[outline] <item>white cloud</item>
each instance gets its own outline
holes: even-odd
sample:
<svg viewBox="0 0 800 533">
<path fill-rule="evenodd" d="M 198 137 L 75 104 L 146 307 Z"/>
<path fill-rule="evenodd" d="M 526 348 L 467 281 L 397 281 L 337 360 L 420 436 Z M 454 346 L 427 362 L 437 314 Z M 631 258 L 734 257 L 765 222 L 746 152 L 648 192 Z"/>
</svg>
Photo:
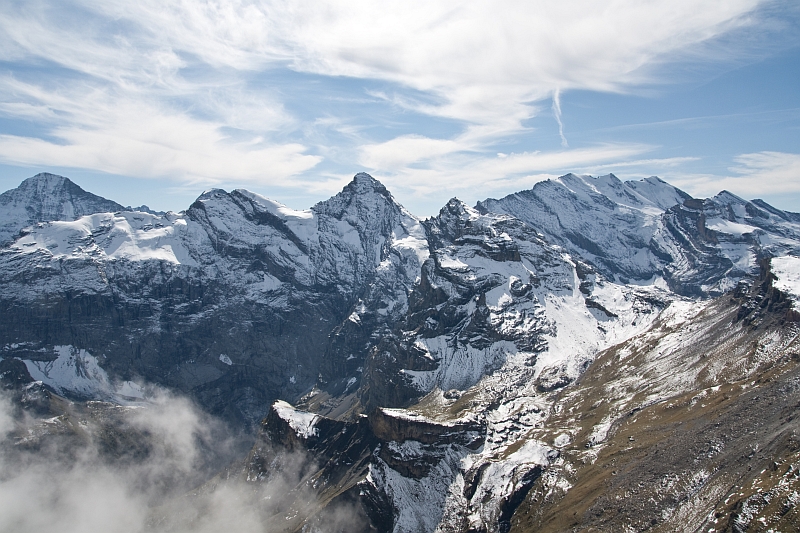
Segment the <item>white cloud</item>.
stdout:
<svg viewBox="0 0 800 533">
<path fill-rule="evenodd" d="M 264 442 L 258 451 L 263 455 L 272 454 L 269 471 L 256 480 L 244 482 L 244 464 L 231 462 L 242 455 L 243 446 L 253 444 L 233 438 L 231 428 L 200 410 L 188 400 L 158 391 L 148 403 L 129 408 L 101 404 L 89 408 L 102 416 L 86 416 L 87 405 L 71 405 L 70 414 L 42 420 L 29 416 L 15 418 L 5 390 L 0 393 L 0 531 L 27 533 L 52 530 L 67 533 L 105 532 L 124 533 L 213 533 L 230 530 L 245 533 L 274 533 L 286 530 L 286 516 L 294 516 L 297 508 L 317 510 L 321 532 L 361 529 L 361 520 L 352 506 L 317 501 L 317 494 L 301 482 L 318 467 L 301 452 L 270 451 Z M 30 446 L 18 446 L 21 434 L 29 441 Z M 80 421 L 80 431 L 66 429 Z"/>
<path fill-rule="evenodd" d="M 581 167 L 576 167 L 576 172 L 591 174 L 597 174 L 608 171 L 613 173 L 619 171 L 618 169 L 625 169 L 627 175 L 639 178 L 650 177 L 659 169 L 672 168 L 679 167 L 687 163 L 691 163 L 701 159 L 697 157 L 673 157 L 671 158 L 656 158 L 640 159 L 625 161 L 617 161 L 610 163 L 597 164 Z"/>
<path fill-rule="evenodd" d="M 284 0 L 142 0 L 135 2 L 120 0 L 31 0 L 0 5 L 0 55 L 27 84 L 9 79 L 0 90 L 0 115 L 35 120 L 42 134 L 23 136 L 7 131 L 0 139 L 0 158 L 11 164 L 72 166 L 126 175 L 218 182 L 225 180 L 273 183 L 316 167 L 325 157 L 356 158 L 367 167 L 406 176 L 415 165 L 440 182 L 483 173 L 504 179 L 571 161 L 581 166 L 610 160 L 595 148 L 512 155 L 498 166 L 491 147 L 501 139 L 526 133 L 525 121 L 535 115 L 541 102 L 555 94 L 554 107 L 560 120 L 559 95 L 573 89 L 622 91 L 652 79 L 651 67 L 748 23 L 760 0 L 619 0 L 610 5 L 592 0 L 505 1 L 476 0 L 456 5 L 442 0 L 413 1 L 321 0 L 313 3 Z M 290 70 L 324 76 L 389 81 L 383 95 L 388 106 L 460 122 L 460 131 L 436 139 L 422 127 L 412 135 L 407 131 L 386 142 L 375 142 L 369 130 L 359 128 L 362 117 L 348 117 L 349 132 L 334 139 L 320 128 L 319 117 L 339 118 L 320 102 L 308 100 L 309 117 L 302 119 L 284 106 L 294 82 L 275 75 L 256 82 L 255 75 Z M 46 77 L 32 76 L 27 69 L 48 66 Z M 611 144 L 600 149 L 607 155 L 615 151 Z M 345 112 L 360 113 L 354 102 Z M 421 91 L 419 98 L 409 96 L 409 89 Z"/>
<path fill-rule="evenodd" d="M 694 174 L 684 174 L 666 175 L 672 183 L 697 197 L 705 197 L 712 196 L 723 190 L 748 198 L 781 194 L 800 193 L 800 154 L 768 151 L 744 154 L 734 157 L 734 165 L 729 169 L 734 175 Z"/>
<path fill-rule="evenodd" d="M 285 2 L 270 3 L 276 13 L 290 13 L 289 23 L 274 27 L 277 45 L 286 48 L 298 69 L 327 74 L 391 80 L 416 89 L 434 92 L 446 100 L 444 105 L 428 107 L 429 112 L 480 123 L 506 120 L 510 116 L 525 116 L 524 102 L 546 98 L 557 88 L 564 90 L 578 88 L 620 91 L 627 84 L 644 81 L 640 68 L 685 48 L 714 37 L 745 21 L 742 17 L 757 6 L 757 0 L 661 1 L 643 3 L 635 0 L 622 0 L 610 5 L 587 0 L 539 2 L 512 1 L 506 2 L 475 1 L 457 6 L 445 1 L 407 2 L 323 1 L 307 7 Z"/>
<path fill-rule="evenodd" d="M 417 135 L 407 135 L 398 137 L 386 142 L 367 145 L 361 148 L 360 163 L 369 168 L 380 171 L 392 171 L 417 162 L 428 160 L 468 149 L 464 144 L 451 140 L 433 139 Z"/>
<path fill-rule="evenodd" d="M 231 123 L 197 119 L 188 114 L 140 99 L 110 95 L 108 91 L 96 90 L 85 92 L 69 91 L 62 93 L 52 92 L 37 86 L 8 80 L 4 85 L 32 102 L 16 109 L 6 106 L 6 111 L 17 116 L 44 115 L 55 116 L 48 139 L 15 135 L 0 135 L 0 160 L 11 163 L 89 168 L 110 173 L 148 178 L 170 177 L 174 179 L 212 184 L 231 179 L 264 183 L 275 183 L 314 167 L 321 158 L 306 154 L 307 147 L 297 143 L 264 143 L 262 137 L 251 135 L 242 140 L 229 138 L 222 129 Z M 238 117 L 232 112 L 233 121 L 256 121 L 260 115 Z M 261 117 L 268 121 L 270 112 L 262 112 Z M 230 100 L 222 99 L 218 106 L 228 105 Z M 245 108 L 233 106 L 241 111 Z"/>
<path fill-rule="evenodd" d="M 800 192 L 800 154 L 766 151 L 756 153 L 742 154 L 733 160 L 738 164 L 730 169 L 739 176 L 738 180 L 746 180 L 752 190 L 772 193 L 789 192 Z"/>
</svg>

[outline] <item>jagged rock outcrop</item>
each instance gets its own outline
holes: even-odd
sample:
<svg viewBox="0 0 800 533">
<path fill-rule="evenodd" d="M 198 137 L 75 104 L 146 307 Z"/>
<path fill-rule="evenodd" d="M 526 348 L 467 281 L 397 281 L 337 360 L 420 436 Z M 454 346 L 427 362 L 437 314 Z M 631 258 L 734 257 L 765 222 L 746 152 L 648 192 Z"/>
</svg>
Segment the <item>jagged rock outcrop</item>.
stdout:
<svg viewBox="0 0 800 533">
<path fill-rule="evenodd" d="M 259 437 L 247 461 L 242 477 L 250 483 L 266 484 L 289 469 L 297 471 L 298 457 L 303 465 L 285 504 L 286 514 L 280 522 L 289 521 L 288 531 L 299 531 L 314 527 L 319 515 L 337 506 L 347 504 L 356 518 L 351 531 L 409 531 L 424 524 L 434 524 L 438 516 L 430 514 L 430 506 L 408 509 L 399 483 L 423 486 L 432 479 L 442 484 L 441 473 L 456 474 L 458 458 L 482 448 L 486 427 L 480 420 L 464 419 L 451 422 L 439 422 L 412 412 L 394 409 L 379 409 L 367 416 L 363 415 L 351 421 L 339 421 L 311 413 L 300 411 L 283 402 L 276 402 L 263 422 Z M 418 498 L 444 499 L 445 493 L 433 494 L 415 491 Z M 291 511 L 302 505 L 308 506 L 305 515 L 299 516 Z M 394 478 L 394 483 L 385 483 L 387 478 Z"/>
<path fill-rule="evenodd" d="M 547 243 L 536 229 L 509 215 L 483 214 L 453 198 L 436 217 L 425 221 L 430 241 L 430 257 L 422 266 L 420 282 L 410 295 L 408 314 L 391 335 L 387 335 L 373 348 L 367 361 L 361 401 L 368 411 L 380 406 L 403 406 L 433 390 L 467 389 L 511 359 L 533 368 L 537 363 L 539 353 L 547 352 L 551 360 L 570 359 L 563 372 L 577 377 L 580 358 L 591 358 L 594 346 L 598 349 L 616 337 L 615 329 L 626 327 L 666 304 L 658 290 L 637 290 L 607 282 L 593 269 L 565 255 L 562 249 Z M 583 345 L 582 354 L 561 352 L 577 339 Z"/>
<path fill-rule="evenodd" d="M 666 311 L 650 330 L 602 353 L 576 384 L 563 390 L 552 401 L 561 406 L 545 424 L 527 436 L 558 448 L 561 460 L 535 484 L 513 517 L 511 531 L 617 531 L 624 528 L 634 531 L 794 531 L 800 524 L 796 495 L 800 482 L 796 473 L 800 458 L 800 442 L 793 420 L 800 401 L 800 349 L 797 324 L 788 320 L 780 297 L 770 282 L 769 264 L 765 260 L 760 282 L 710 301 L 680 304 Z"/>
</svg>

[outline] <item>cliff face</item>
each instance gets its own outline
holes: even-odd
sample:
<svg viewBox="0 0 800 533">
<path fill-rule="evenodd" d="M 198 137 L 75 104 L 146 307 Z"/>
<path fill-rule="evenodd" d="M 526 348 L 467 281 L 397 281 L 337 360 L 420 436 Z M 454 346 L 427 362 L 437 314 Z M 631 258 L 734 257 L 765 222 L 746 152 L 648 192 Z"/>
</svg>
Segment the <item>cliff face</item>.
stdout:
<svg viewBox="0 0 800 533">
<path fill-rule="evenodd" d="M 787 312 L 786 298 L 770 284 L 767 264 L 758 283 L 713 300 L 666 313 L 649 331 L 602 353 L 575 386 L 564 389 L 553 400 L 560 408 L 543 427 L 528 437 L 553 444 L 562 457 L 549 479 L 536 482 L 513 518 L 513 531 L 614 531 L 624 526 L 636 531 L 794 531 L 800 526 L 796 497 L 800 446 L 794 420 L 800 400 L 798 325 Z"/>
<path fill-rule="evenodd" d="M 474 210 L 454 198 L 434 218 L 423 222 L 409 214 L 376 179 L 360 173 L 338 195 L 300 212 L 248 191 L 208 190 L 184 212 L 160 214 L 130 210 L 84 191 L 65 178 L 41 174 L 0 196 L 0 212 L 17 237 L 0 249 L 0 341 L 3 356 L 26 360 L 30 371 L 68 395 L 112 398 L 122 382 L 152 381 L 189 393 L 210 411 L 252 426 L 276 397 L 296 401 L 308 392 L 303 405 L 333 416 L 369 411 L 378 406 L 406 406 L 435 388 L 464 390 L 512 360 L 527 361 L 545 389 L 574 380 L 596 352 L 639 331 L 676 296 L 704 297 L 734 288 L 739 280 L 755 275 L 759 258 L 800 252 L 800 216 L 723 193 L 709 200 L 696 200 L 656 178 L 624 183 L 612 175 L 596 178 L 568 175 L 505 198 L 481 202 Z M 78 367 L 94 369 L 73 380 Z"/>
<path fill-rule="evenodd" d="M 297 486 L 314 486 L 318 501 L 356 501 L 368 525 L 378 531 L 506 532 L 511 531 L 723 531 L 745 531 L 762 526 L 794 531 L 799 525 L 795 492 L 799 489 L 800 442 L 793 420 L 800 401 L 798 325 L 792 312 L 793 299 L 776 287 L 767 261 L 758 281 L 725 296 L 699 302 L 686 299 L 672 302 L 646 330 L 599 353 L 576 382 L 544 387 L 520 366 L 507 365 L 463 392 L 436 390 L 406 409 L 378 409 L 354 422 L 339 422 L 277 404 L 266 419 L 254 454 L 260 459 L 245 469 L 247 479 L 268 479 L 271 464 L 287 450 L 312 454 L 314 466 Z M 318 505 L 293 531 L 313 523 L 326 506 Z"/>
<path fill-rule="evenodd" d="M 120 381 L 146 380 L 190 393 L 212 412 L 250 424 L 259 420 L 275 397 L 295 400 L 321 378 L 340 388 L 363 367 L 365 349 L 359 344 L 349 350 L 329 340 L 330 332 L 348 322 L 368 322 L 373 330 L 405 311 L 407 294 L 428 251 L 421 224 L 396 203 L 382 185 L 362 173 L 337 196 L 306 211 L 295 211 L 247 191 L 208 191 L 184 213 L 159 215 L 139 212 L 100 212 L 67 222 L 55 221 L 27 228 L 22 236 L 0 251 L 0 334 L 4 357 L 25 359 L 38 378 L 55 384 L 61 377 L 53 369 L 70 367 L 70 359 L 58 360 L 64 346 L 83 354 L 80 358 L 100 367 L 92 391 L 64 388 L 65 394 L 113 396 Z"/>
</svg>

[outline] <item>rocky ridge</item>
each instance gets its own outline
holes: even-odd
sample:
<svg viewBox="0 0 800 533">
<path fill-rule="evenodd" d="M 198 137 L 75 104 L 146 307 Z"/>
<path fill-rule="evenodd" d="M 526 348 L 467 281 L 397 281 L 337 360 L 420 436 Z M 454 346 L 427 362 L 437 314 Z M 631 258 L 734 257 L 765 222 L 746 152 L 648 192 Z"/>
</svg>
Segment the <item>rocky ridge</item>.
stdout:
<svg viewBox="0 0 800 533">
<path fill-rule="evenodd" d="M 797 246 L 800 229 L 798 215 L 778 210 L 760 200 L 749 202 L 725 191 L 710 199 L 696 199 L 655 177 L 639 181 L 623 182 L 612 174 L 592 179 L 569 174 L 557 179 L 536 184 L 532 189 L 513 194 L 499 200 L 490 199 L 477 204 L 480 211 L 511 214 L 542 232 L 551 243 L 560 245 L 595 268 L 605 276 L 625 283 L 648 284 L 663 280 L 674 293 L 695 297 L 720 294 L 732 289 L 738 280 L 758 274 L 757 258 L 800 253 Z"/>
<path fill-rule="evenodd" d="M 567 527 L 554 519 L 590 479 L 629 412 L 669 404 L 671 398 L 760 376 L 779 361 L 792 361 L 796 258 L 800 253 L 800 216 L 726 194 L 699 201 L 655 178 L 625 184 L 615 177 L 564 176 L 511 196 L 470 207 L 453 198 L 433 219 L 418 220 L 397 204 L 382 184 L 360 173 L 340 194 L 305 211 L 296 211 L 248 191 L 207 191 L 186 212 L 159 214 L 130 211 L 100 212 L 72 220 L 30 225 L 0 251 L 0 354 L 3 362 L 22 362 L 30 376 L 59 394 L 75 398 L 144 399 L 143 382 L 154 382 L 188 393 L 210 411 L 238 424 L 255 424 L 276 397 L 298 404 L 274 403 L 239 479 L 246 483 L 268 483 L 297 452 L 309 463 L 275 516 L 287 516 L 287 531 L 323 529 L 324 515 L 341 504 L 356 510 L 365 531 L 507 531 L 511 528 Z M 568 527 L 614 530 L 635 514 L 621 512 L 596 520 L 610 504 L 603 500 Z M 656 509 L 665 519 L 636 528 L 668 527 L 698 501 L 677 494 Z M 745 347 L 731 355 L 720 349 L 701 364 L 691 357 L 711 346 L 732 346 L 739 342 Z M 602 362 L 621 350 L 644 350 L 633 365 Z M 678 438 L 670 453 L 690 457 L 694 452 Z M 586 389 L 596 378 L 616 385 L 607 390 Z M 624 384 L 636 401 L 614 396 Z M 670 345 L 668 354 L 652 352 L 661 341 Z M 759 345 L 783 338 L 768 350 Z"/>
<path fill-rule="evenodd" d="M 0 250 L 1 356 L 23 359 L 37 378 L 79 396 L 112 398 L 124 383 L 146 380 L 189 392 L 212 412 L 248 423 L 257 422 L 276 396 L 295 400 L 321 378 L 357 370 L 364 360 L 336 353 L 335 346 L 323 363 L 331 331 L 345 321 L 369 321 L 377 326 L 403 312 L 408 292 L 427 253 L 421 223 L 397 204 L 381 184 L 362 173 L 338 195 L 305 211 L 296 211 L 247 191 L 207 191 L 186 212 L 157 215 L 140 212 L 95 213 L 69 222 L 52 222 L 27 228 L 16 241 Z M 95 377 L 77 388 L 69 385 L 77 365 L 96 368 Z"/>
</svg>

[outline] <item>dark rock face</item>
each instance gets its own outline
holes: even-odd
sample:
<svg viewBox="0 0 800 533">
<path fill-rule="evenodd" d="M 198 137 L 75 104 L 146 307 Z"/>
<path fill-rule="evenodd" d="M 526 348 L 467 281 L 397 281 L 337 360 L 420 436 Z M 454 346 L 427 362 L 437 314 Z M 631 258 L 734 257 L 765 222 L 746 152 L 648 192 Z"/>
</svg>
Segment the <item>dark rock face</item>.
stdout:
<svg viewBox="0 0 800 533">
<path fill-rule="evenodd" d="M 207 190 L 184 213 L 127 212 L 80 191 L 64 178 L 40 176 L 1 196 L 12 211 L 31 201 L 33 209 L 0 221 L 30 226 L 0 247 L 0 381 L 23 410 L 42 416 L 71 409 L 110 421 L 109 457 L 145 453 L 112 403 L 76 403 L 73 409 L 65 398 L 117 400 L 135 392 L 136 383 L 153 382 L 192 396 L 203 408 L 237 426 L 261 430 L 241 475 L 243 484 L 282 479 L 290 487 L 273 509 L 285 509 L 287 531 L 313 531 L 338 507 L 353 511 L 353 531 L 507 531 L 519 527 L 573 528 L 561 520 L 573 494 L 595 490 L 592 480 L 610 479 L 592 469 L 597 460 L 617 473 L 617 460 L 652 429 L 636 426 L 637 412 L 652 412 L 672 434 L 659 433 L 646 450 L 670 461 L 625 456 L 629 469 L 604 486 L 619 491 L 589 499 L 576 524 L 602 528 L 635 523 L 640 515 L 665 516 L 695 497 L 678 491 L 658 501 L 658 482 L 674 474 L 689 488 L 691 460 L 712 467 L 689 437 L 700 433 L 711 448 L 720 442 L 740 453 L 744 440 L 724 435 L 693 406 L 736 380 L 738 407 L 716 412 L 740 432 L 755 422 L 753 380 L 770 379 L 764 393 L 774 404 L 782 391 L 793 398 L 796 326 L 799 316 L 792 296 L 774 287 L 769 256 L 800 253 L 800 216 L 724 193 L 707 200 L 694 199 L 658 179 L 623 183 L 612 175 L 598 178 L 568 175 L 500 200 L 483 201 L 474 209 L 453 198 L 436 217 L 421 222 L 399 206 L 381 183 L 360 173 L 338 195 L 305 211 L 296 211 L 248 191 Z M 735 530 L 779 499 L 792 525 L 790 494 L 747 495 L 732 511 L 720 511 Z M 796 444 L 780 427 L 792 414 L 761 409 L 769 422 L 759 438 L 780 432 L 775 454 Z M 639 490 L 641 481 L 655 502 L 614 503 Z M 634 475 L 639 464 L 655 472 L 648 481 Z M 671 416 L 675 408 L 692 423 L 683 426 Z M 275 398 L 303 404 L 304 413 Z M 620 427 L 642 432 L 622 435 Z"/>
<path fill-rule="evenodd" d="M 243 477 L 255 483 L 267 483 L 275 476 L 290 463 L 288 457 L 303 457 L 303 472 L 296 486 L 313 487 L 314 497 L 299 491 L 292 495 L 294 503 L 287 503 L 287 509 L 294 509 L 310 500 L 315 502 L 302 521 L 292 526 L 297 530 L 313 525 L 318 515 L 328 508 L 347 502 L 356 508 L 355 514 L 367 521 L 354 527 L 353 531 L 392 532 L 398 511 L 385 491 L 385 487 L 374 480 L 388 468 L 411 480 L 422 479 L 448 461 L 454 450 L 476 451 L 482 446 L 486 428 L 484 423 L 473 420 L 464 420 L 453 423 L 442 423 L 400 410 L 379 409 L 367 416 L 361 416 L 352 421 L 339 421 L 295 410 L 287 404 L 277 402 L 262 423 L 260 434 L 246 465 Z"/>
<path fill-rule="evenodd" d="M 85 192 L 65 178 L 40 174 L 1 196 L 5 209 L 24 209 L 26 220 L 63 220 L 94 212 L 78 224 L 42 223 L 0 250 L 0 345 L 4 356 L 29 360 L 54 359 L 53 347 L 70 346 L 88 351 L 113 380 L 149 380 L 190 393 L 212 412 L 245 424 L 255 424 L 275 397 L 296 401 L 314 386 L 328 398 L 325 412 L 338 413 L 405 405 L 437 386 L 446 390 L 467 388 L 517 350 L 535 354 L 547 348 L 545 338 L 556 330 L 543 311 L 546 296 L 571 292 L 576 273 L 585 304 L 601 321 L 618 317 L 592 294 L 599 275 L 614 279 L 662 277 L 679 294 L 704 295 L 734 287 L 737 280 L 754 272 L 751 258 L 798 250 L 799 216 L 723 193 L 706 201 L 695 200 L 658 179 L 622 183 L 615 177 L 588 178 L 569 175 L 500 200 L 486 200 L 474 211 L 454 198 L 433 218 L 422 224 L 396 203 L 384 186 L 366 174 L 359 174 L 338 195 L 301 213 L 249 192 L 212 190 L 202 194 L 185 213 L 120 212 L 121 206 Z M 569 264 L 550 243 L 559 244 L 577 256 Z M 506 284 L 510 300 L 499 302 L 493 294 Z M 8 214 L 8 224 L 23 220 Z"/>
<path fill-rule="evenodd" d="M 420 280 L 409 297 L 408 313 L 391 334 L 384 337 L 371 352 L 367 362 L 361 400 L 367 411 L 380 406 L 403 406 L 437 386 L 443 390 L 468 388 L 485 374 L 501 365 L 508 353 L 518 350 L 535 354 L 546 348 L 545 336 L 554 332 L 554 325 L 543 316 L 544 295 L 572 290 L 574 266 L 562 258 L 559 251 L 545 243 L 533 229 L 516 219 L 501 215 L 481 214 L 454 198 L 443 208 L 438 216 L 425 222 L 430 242 L 430 257 L 422 266 Z M 508 285 L 509 299 L 498 300 Z M 418 379 L 410 378 L 410 370 Z"/>
<path fill-rule="evenodd" d="M 0 251 L 0 344 L 3 357 L 32 358 L 58 346 L 71 346 L 88 351 L 113 380 L 144 379 L 189 393 L 211 412 L 247 425 L 257 422 L 277 396 L 295 401 L 319 380 L 337 391 L 359 380 L 372 332 L 405 312 L 407 295 L 419 269 L 420 253 L 427 253 L 424 228 L 396 202 L 381 184 L 362 173 L 338 195 L 301 213 L 246 191 L 208 191 L 183 214 L 101 213 L 81 220 L 81 225 L 44 224 Z M 353 324 L 365 324 L 363 338 L 349 334 L 347 317 Z M 334 330 L 345 334 L 328 337 Z"/>
<path fill-rule="evenodd" d="M 412 416 L 402 411 L 395 411 L 384 409 L 377 409 L 368 416 L 371 429 L 374 435 L 385 442 L 392 441 L 401 443 L 407 440 L 413 440 L 424 444 L 443 445 L 456 443 L 476 450 L 482 443 L 485 432 L 485 424 L 473 420 L 461 421 L 445 424 L 432 421 L 419 416 Z"/>
<path fill-rule="evenodd" d="M 667 265 L 665 277 L 676 292 L 693 296 L 718 295 L 734 288 L 736 280 L 757 275 L 759 271 L 759 260 L 776 255 L 800 252 L 800 227 L 796 222 L 796 215 L 771 208 L 767 210 L 724 191 L 715 197 L 704 200 L 688 200 L 669 209 L 663 216 L 663 222 L 675 248 L 680 249 L 682 267 Z"/>
</svg>

